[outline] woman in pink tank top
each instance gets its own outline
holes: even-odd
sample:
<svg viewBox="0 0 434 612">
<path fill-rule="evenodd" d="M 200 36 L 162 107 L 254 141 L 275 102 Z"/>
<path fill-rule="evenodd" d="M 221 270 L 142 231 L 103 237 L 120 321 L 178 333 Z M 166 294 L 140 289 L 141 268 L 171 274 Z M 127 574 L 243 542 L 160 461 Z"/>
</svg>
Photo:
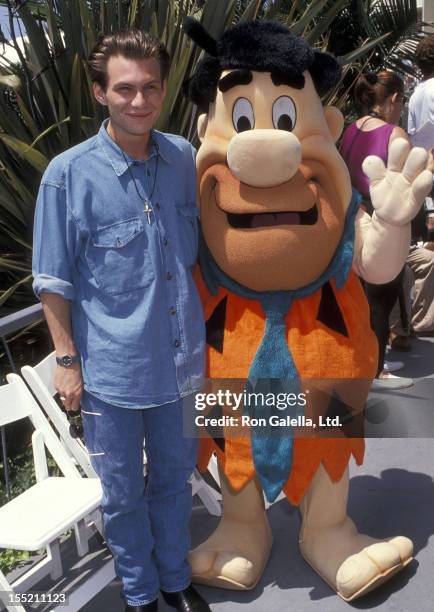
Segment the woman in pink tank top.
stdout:
<svg viewBox="0 0 434 612">
<path fill-rule="evenodd" d="M 378 73 L 370 73 L 360 76 L 356 83 L 354 93 L 355 101 L 360 110 L 362 116 L 345 130 L 341 143 L 340 152 L 347 164 L 350 174 L 353 187 L 359 191 L 363 199 L 363 206 L 368 214 L 373 215 L 373 210 L 370 199 L 368 179 L 363 172 L 362 165 L 365 158 L 370 155 L 378 155 L 387 166 L 388 153 L 391 142 L 398 137 L 410 141 L 404 129 L 397 126 L 405 102 L 403 81 L 395 72 L 385 70 Z M 391 282 L 384 285 L 373 285 L 365 282 L 365 288 L 371 312 L 371 326 L 376 334 L 379 345 L 379 356 L 377 378 L 388 381 L 384 383 L 394 388 L 409 387 L 412 383 L 411 379 L 399 379 L 384 371 L 385 351 L 389 333 L 389 315 L 401 292 L 403 271 Z"/>
<path fill-rule="evenodd" d="M 378 73 L 370 73 L 360 76 L 356 83 L 354 91 L 354 99 L 362 115 L 357 121 L 348 126 L 344 133 L 340 148 L 341 154 L 347 164 L 350 174 L 353 187 L 358 190 L 367 205 L 368 211 L 372 215 L 370 200 L 368 180 L 362 169 L 362 164 L 367 155 L 377 155 L 387 164 L 389 146 L 393 140 L 399 137 L 410 142 L 407 133 L 397 125 L 399 121 L 405 101 L 403 80 L 395 73 L 387 69 Z"/>
</svg>

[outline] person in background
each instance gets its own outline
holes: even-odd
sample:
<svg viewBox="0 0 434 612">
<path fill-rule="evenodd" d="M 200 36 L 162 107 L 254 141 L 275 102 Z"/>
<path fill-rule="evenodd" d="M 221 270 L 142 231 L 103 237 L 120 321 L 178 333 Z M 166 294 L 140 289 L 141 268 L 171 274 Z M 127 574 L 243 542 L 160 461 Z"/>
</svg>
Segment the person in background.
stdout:
<svg viewBox="0 0 434 612">
<path fill-rule="evenodd" d="M 432 123 L 434 126 L 434 36 L 427 36 L 419 42 L 416 52 L 416 63 L 422 74 L 422 80 L 416 87 L 409 101 L 408 124 L 408 132 L 411 137 L 427 123 Z"/>
<path fill-rule="evenodd" d="M 355 102 L 361 113 L 361 117 L 346 128 L 342 139 L 340 152 L 348 167 L 353 186 L 361 195 L 363 199 L 362 205 L 368 214 L 372 215 L 373 209 L 370 199 L 368 180 L 362 169 L 363 160 L 370 155 L 377 155 L 387 164 L 390 144 L 397 138 L 409 139 L 405 131 L 397 125 L 405 103 L 403 80 L 393 71 L 383 70 L 377 73 L 370 72 L 359 77 L 355 85 L 354 94 Z M 404 270 L 391 282 L 381 285 L 365 283 L 365 289 L 371 312 L 371 326 L 378 339 L 379 351 L 376 386 L 395 389 L 411 386 L 413 381 L 407 378 L 399 378 L 384 368 L 385 354 L 389 333 L 389 316 L 401 290 Z"/>
<path fill-rule="evenodd" d="M 411 324 L 414 331 L 417 335 L 434 335 L 434 213 L 421 209 L 420 213 L 412 223 L 412 244 L 407 262 L 415 278 L 411 308 Z M 416 132 L 428 128 L 428 133 L 433 134 L 433 141 L 428 141 L 425 146 L 431 153 L 431 166 L 434 143 L 434 36 L 427 36 L 419 42 L 416 52 L 416 63 L 422 74 L 422 80 L 417 86 L 409 101 L 408 126 L 408 132 L 411 139 L 415 136 Z M 430 196 L 434 198 L 434 188 Z"/>
</svg>

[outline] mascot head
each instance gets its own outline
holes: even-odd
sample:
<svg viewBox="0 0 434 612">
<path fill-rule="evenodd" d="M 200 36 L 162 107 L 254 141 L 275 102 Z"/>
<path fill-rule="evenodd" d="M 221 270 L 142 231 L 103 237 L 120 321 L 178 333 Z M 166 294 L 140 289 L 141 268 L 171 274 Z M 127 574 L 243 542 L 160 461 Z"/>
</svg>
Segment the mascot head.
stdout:
<svg viewBox="0 0 434 612">
<path fill-rule="evenodd" d="M 317 279 L 328 268 L 344 230 L 345 216 L 351 197 L 351 185 L 346 167 L 335 146 L 343 127 L 343 115 L 335 108 L 322 106 L 320 98 L 338 82 L 341 72 L 338 62 L 328 54 L 314 51 L 304 39 L 295 36 L 282 24 L 274 22 L 245 22 L 229 28 L 217 42 L 192 18 L 183 24 L 189 36 L 206 52 L 193 75 L 185 85 L 186 94 L 202 111 L 198 124 L 198 132 L 201 143 L 197 158 L 201 220 L 204 238 L 215 261 L 225 274 L 245 287 L 258 291 L 298 289 Z"/>
</svg>

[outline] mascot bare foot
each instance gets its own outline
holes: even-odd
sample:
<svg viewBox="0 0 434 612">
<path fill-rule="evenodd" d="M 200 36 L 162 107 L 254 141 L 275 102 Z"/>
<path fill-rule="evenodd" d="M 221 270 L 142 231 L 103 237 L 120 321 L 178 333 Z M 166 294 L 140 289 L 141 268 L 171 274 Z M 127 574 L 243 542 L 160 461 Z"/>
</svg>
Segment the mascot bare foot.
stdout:
<svg viewBox="0 0 434 612">
<path fill-rule="evenodd" d="M 189 557 L 193 573 L 193 582 L 238 590 L 252 589 L 260 578 L 270 554 L 272 543 L 272 536 L 265 510 L 262 490 L 256 480 L 252 480 L 238 494 L 230 491 L 226 478 L 220 469 L 220 478 L 224 508 L 222 518 L 215 532 L 203 543 L 191 552 Z"/>
<path fill-rule="evenodd" d="M 299 540 L 300 552 L 312 568 L 346 601 L 350 601 L 370 591 L 384 582 L 410 562 L 412 558 L 413 544 L 407 537 L 399 536 L 386 541 L 378 540 L 363 534 L 359 534 L 353 521 L 346 515 L 349 479 L 347 471 L 339 483 L 332 483 L 324 469 L 320 466 L 301 504 L 302 523 Z"/>
<path fill-rule="evenodd" d="M 348 491 L 348 469 L 339 483 L 332 483 L 324 469 L 320 466 L 300 506 L 302 521 L 299 538 L 299 550 L 307 562 L 344 600 L 350 601 L 366 593 L 380 585 L 408 564 L 412 559 L 413 546 L 411 540 L 400 535 L 385 541 L 359 534 L 353 522 L 346 514 Z M 225 476 L 221 473 L 224 512 L 218 527 L 208 539 L 190 553 L 194 581 L 201 584 L 239 590 L 252 589 L 257 583 L 268 560 L 271 548 L 272 538 L 264 506 L 262 492 L 254 479 L 238 495 L 230 491 Z"/>
<path fill-rule="evenodd" d="M 342 407 L 363 420 L 363 408 L 377 365 L 377 341 L 370 327 L 369 308 L 358 277 L 372 283 L 385 283 L 398 276 L 409 250 L 410 223 L 432 186 L 432 175 L 426 168 L 426 153 L 397 138 L 390 147 L 387 169 L 379 158 L 367 157 L 363 168 L 370 181 L 373 217 L 359 209 L 360 197 L 352 190 L 348 171 L 335 146 L 343 128 L 343 118 L 338 109 L 321 105 L 321 97 L 335 86 L 342 75 L 338 62 L 330 55 L 316 51 L 281 24 L 269 22 L 242 23 L 226 31 L 217 42 L 195 20 L 186 23 L 187 32 L 206 54 L 185 89 L 202 113 L 197 126 L 201 145 L 197 157 L 200 210 L 202 233 L 197 280 L 207 320 L 208 377 L 213 380 L 278 381 L 280 387 L 299 399 L 302 381 L 324 381 L 331 393 L 311 395 L 303 416 L 338 414 Z M 199 468 L 205 469 L 213 451 L 217 454 L 222 475 L 223 515 L 216 532 L 190 554 L 194 581 L 234 589 L 252 589 L 260 577 L 270 553 L 271 535 L 264 508 L 262 489 L 270 503 L 282 492 L 301 510 L 300 550 L 307 563 L 345 600 L 351 601 L 383 583 L 412 560 L 412 542 L 402 535 L 383 542 L 360 534 L 347 514 L 348 466 L 351 457 L 360 465 L 364 454 L 363 429 L 360 435 L 343 434 L 338 426 L 328 437 L 299 435 L 304 425 L 280 426 L 280 436 L 260 436 L 253 425 L 242 438 L 211 436 L 201 439 Z M 264 402 L 255 407 L 255 416 L 264 417 L 271 414 Z M 345 396 L 345 381 L 361 385 Z M 324 407 L 317 398 L 327 396 Z"/>
</svg>

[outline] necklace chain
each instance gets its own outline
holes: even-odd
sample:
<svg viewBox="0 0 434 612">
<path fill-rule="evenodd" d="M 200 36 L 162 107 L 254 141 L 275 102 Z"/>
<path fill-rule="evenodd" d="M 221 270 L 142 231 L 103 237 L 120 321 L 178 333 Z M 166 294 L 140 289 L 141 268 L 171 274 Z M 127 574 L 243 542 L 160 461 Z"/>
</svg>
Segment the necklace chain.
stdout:
<svg viewBox="0 0 434 612">
<path fill-rule="evenodd" d="M 153 183 L 152 188 L 148 197 L 144 197 L 140 192 L 137 185 L 135 177 L 134 177 L 127 159 L 123 150 L 121 149 L 122 154 L 124 159 L 127 166 L 128 171 L 134 186 L 136 192 L 139 198 L 144 204 L 144 210 L 147 214 L 148 218 L 148 223 L 151 224 L 150 215 L 153 211 L 149 205 L 155 189 L 158 171 L 159 157 L 158 145 L 155 144 L 157 150 L 157 154 L 156 165 Z"/>
<path fill-rule="evenodd" d="M 376 118 L 380 119 L 384 121 L 385 120 L 383 116 L 379 113 L 377 111 L 371 110 L 368 114 L 369 116 L 373 118 Z"/>
</svg>

